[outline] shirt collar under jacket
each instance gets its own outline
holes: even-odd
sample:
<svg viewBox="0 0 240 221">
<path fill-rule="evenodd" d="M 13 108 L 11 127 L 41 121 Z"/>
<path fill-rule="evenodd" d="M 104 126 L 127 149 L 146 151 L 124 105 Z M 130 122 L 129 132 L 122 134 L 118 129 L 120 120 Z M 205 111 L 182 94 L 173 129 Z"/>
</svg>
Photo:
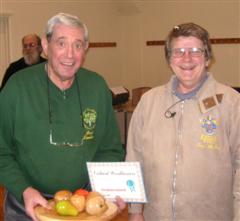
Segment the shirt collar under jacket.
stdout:
<svg viewBox="0 0 240 221">
<path fill-rule="evenodd" d="M 203 85 L 204 83 L 207 79 L 209 75 L 210 74 L 206 73 L 198 86 L 192 91 L 187 93 L 181 93 L 177 91 L 177 87 L 179 83 L 179 81 L 177 77 L 175 76 L 177 75 L 174 76 L 172 86 L 172 90 L 173 94 L 177 96 L 180 100 L 190 99 L 195 96 L 200 89 Z"/>
</svg>

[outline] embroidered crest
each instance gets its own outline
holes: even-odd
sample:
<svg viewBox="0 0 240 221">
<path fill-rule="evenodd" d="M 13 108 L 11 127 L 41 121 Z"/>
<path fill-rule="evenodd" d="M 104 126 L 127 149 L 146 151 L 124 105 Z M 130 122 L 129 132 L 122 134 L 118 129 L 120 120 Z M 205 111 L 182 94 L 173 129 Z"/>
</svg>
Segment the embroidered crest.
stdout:
<svg viewBox="0 0 240 221">
<path fill-rule="evenodd" d="M 94 109 L 87 108 L 83 113 L 83 125 L 86 130 L 86 131 L 83 137 L 83 140 L 89 140 L 94 138 L 94 130 L 96 126 L 97 113 L 96 112 Z"/>
<path fill-rule="evenodd" d="M 210 116 L 209 115 L 206 119 L 202 119 L 202 126 L 205 130 L 208 135 L 213 135 L 215 132 L 216 127 L 217 129 L 217 124 L 215 119 L 214 119 Z"/>
<path fill-rule="evenodd" d="M 93 130 L 95 128 L 96 124 L 97 113 L 96 112 L 94 109 L 87 108 L 83 113 L 83 123 L 84 127 L 88 130 Z"/>
<path fill-rule="evenodd" d="M 202 128 L 203 128 L 203 132 L 200 137 L 200 142 L 198 146 L 201 148 L 218 149 L 217 139 L 216 134 L 217 124 L 216 120 L 209 115 L 204 119 L 202 119 L 200 120 Z"/>
</svg>

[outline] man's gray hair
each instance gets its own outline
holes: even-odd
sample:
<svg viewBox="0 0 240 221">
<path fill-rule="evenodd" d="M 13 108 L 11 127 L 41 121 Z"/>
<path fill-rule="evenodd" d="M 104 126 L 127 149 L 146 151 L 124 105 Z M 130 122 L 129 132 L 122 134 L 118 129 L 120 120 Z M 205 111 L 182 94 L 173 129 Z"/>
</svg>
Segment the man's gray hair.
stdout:
<svg viewBox="0 0 240 221">
<path fill-rule="evenodd" d="M 81 29 L 83 31 L 85 48 L 86 50 L 88 47 L 89 41 L 88 30 L 86 25 L 80 21 L 80 19 L 76 16 L 64 13 L 59 13 L 57 14 L 48 20 L 46 30 L 46 37 L 49 43 L 53 34 L 54 28 L 57 24 L 63 24 L 68 26 L 77 27 Z"/>
</svg>

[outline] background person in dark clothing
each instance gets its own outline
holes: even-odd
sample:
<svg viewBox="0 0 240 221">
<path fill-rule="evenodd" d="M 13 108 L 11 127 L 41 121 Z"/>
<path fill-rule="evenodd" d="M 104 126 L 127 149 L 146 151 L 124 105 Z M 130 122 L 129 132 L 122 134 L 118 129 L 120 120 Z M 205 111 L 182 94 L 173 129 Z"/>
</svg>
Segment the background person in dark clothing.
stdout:
<svg viewBox="0 0 240 221">
<path fill-rule="evenodd" d="M 13 74 L 22 69 L 30 66 L 36 64 L 46 61 L 46 59 L 40 56 L 42 52 L 41 40 L 39 36 L 35 34 L 31 34 L 24 36 L 22 39 L 22 51 L 23 57 L 16 61 L 10 64 L 5 73 L 3 78 L 1 86 L 1 90 L 2 90 L 8 80 Z"/>
</svg>

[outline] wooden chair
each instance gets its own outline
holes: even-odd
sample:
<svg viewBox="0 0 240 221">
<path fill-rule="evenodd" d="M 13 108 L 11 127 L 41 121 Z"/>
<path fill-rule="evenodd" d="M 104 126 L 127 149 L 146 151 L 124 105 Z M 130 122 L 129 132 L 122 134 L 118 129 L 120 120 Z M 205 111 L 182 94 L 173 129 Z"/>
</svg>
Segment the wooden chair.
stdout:
<svg viewBox="0 0 240 221">
<path fill-rule="evenodd" d="M 150 87 L 140 87 L 132 89 L 132 105 L 136 106 L 138 103 L 142 95 L 146 92 L 152 88 Z"/>
<path fill-rule="evenodd" d="M 240 87 L 231 87 L 234 89 L 240 93 Z"/>
<path fill-rule="evenodd" d="M 0 221 L 3 221 L 3 207 L 4 193 L 4 189 L 1 185 L 0 188 Z"/>
</svg>

